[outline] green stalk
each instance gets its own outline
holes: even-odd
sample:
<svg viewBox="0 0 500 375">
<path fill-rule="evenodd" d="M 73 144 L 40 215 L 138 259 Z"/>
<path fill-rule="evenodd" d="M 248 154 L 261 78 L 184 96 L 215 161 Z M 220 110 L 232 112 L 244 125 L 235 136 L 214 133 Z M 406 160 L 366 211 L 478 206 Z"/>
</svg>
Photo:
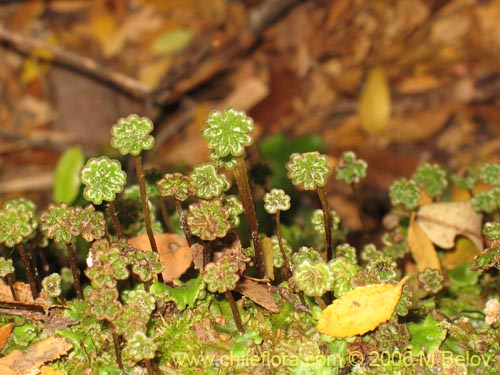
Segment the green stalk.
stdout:
<svg viewBox="0 0 500 375">
<path fill-rule="evenodd" d="M 79 270 L 77 266 L 76 258 L 74 249 L 72 244 L 71 242 L 67 244 L 68 256 L 69 262 L 73 277 L 73 282 L 74 286 L 77 296 L 80 300 L 84 300 L 80 282 L 80 277 Z"/>
<path fill-rule="evenodd" d="M 323 213 L 324 220 L 325 226 L 325 239 L 326 245 L 327 259 L 329 260 L 333 259 L 334 255 L 332 243 L 331 230 L 331 225 L 330 212 L 325 192 L 322 187 L 317 187 L 317 191 L 320 201 Z"/>
<path fill-rule="evenodd" d="M 38 296 L 38 291 L 36 286 L 36 282 L 31 268 L 31 264 L 24 250 L 24 248 L 22 244 L 21 243 L 15 246 L 21 258 L 24 267 L 26 271 L 26 277 L 29 284 L 33 299 L 34 301 Z"/>
<path fill-rule="evenodd" d="M 142 167 L 142 159 L 140 155 L 134 156 L 134 159 L 136 172 L 139 185 L 141 201 L 145 223 L 147 235 L 152 249 L 155 253 L 159 254 L 152 227 L 147 195 L 146 190 L 143 168 Z M 158 274 L 158 278 L 160 282 L 163 282 L 162 274 Z"/>
<path fill-rule="evenodd" d="M 249 184 L 246 165 L 245 161 L 243 157 L 237 157 L 237 164 L 234 170 L 234 175 L 240 194 L 245 213 L 251 229 L 251 236 L 253 241 L 255 252 L 255 260 L 257 267 L 258 277 L 262 278 L 265 274 L 263 260 L 263 252 L 259 237 L 259 231 L 254 204 Z"/>
<path fill-rule="evenodd" d="M 280 227 L 280 210 L 277 210 L 275 217 L 276 227 L 276 231 L 280 250 L 284 263 L 282 270 L 284 280 L 288 280 L 291 276 L 291 269 L 288 262 L 284 249 L 282 241 L 282 237 Z"/>
</svg>

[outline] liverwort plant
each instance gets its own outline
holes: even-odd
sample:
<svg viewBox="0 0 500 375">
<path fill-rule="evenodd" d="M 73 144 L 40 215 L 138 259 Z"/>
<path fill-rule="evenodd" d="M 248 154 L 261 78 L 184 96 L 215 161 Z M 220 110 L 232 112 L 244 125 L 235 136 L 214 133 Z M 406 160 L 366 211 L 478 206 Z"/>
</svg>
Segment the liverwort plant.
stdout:
<svg viewBox="0 0 500 375">
<path fill-rule="evenodd" d="M 290 198 L 282 189 L 271 189 L 271 191 L 265 194 L 263 198 L 264 202 L 264 207 L 266 211 L 270 214 L 274 214 L 275 218 L 276 232 L 280 251 L 283 259 L 283 277 L 286 281 L 291 275 L 291 270 L 284 247 L 283 242 L 281 231 L 280 220 L 280 215 L 282 211 L 287 211 L 291 207 Z"/>
<path fill-rule="evenodd" d="M 26 272 L 26 277 L 28 281 L 33 298 L 35 300 L 38 294 L 38 290 L 35 278 L 35 271 L 25 250 L 23 244 L 34 236 L 38 224 L 35 220 L 35 210 L 33 202 L 26 199 L 14 199 L 4 203 L 3 207 L 0 211 L 0 242 L 9 248 L 15 247 L 19 254 Z"/>
<path fill-rule="evenodd" d="M 15 270 L 14 269 L 12 259 L 5 259 L 4 257 L 0 257 L 0 278 L 4 279 L 9 286 L 12 296 L 13 300 L 19 300 L 19 298 L 16 291 L 14 287 L 14 283 L 13 276 Z"/>
<path fill-rule="evenodd" d="M 84 198 L 96 205 L 100 205 L 103 201 L 107 201 L 110 214 L 116 231 L 119 238 L 123 238 L 123 233 L 115 210 L 114 201 L 118 193 L 122 192 L 126 181 L 127 175 L 122 169 L 119 161 L 103 156 L 102 157 L 89 159 L 83 167 L 81 171 L 81 181 L 85 186 L 83 192 Z"/>
<path fill-rule="evenodd" d="M 317 152 L 309 152 L 305 153 L 295 153 L 290 156 L 290 161 L 286 164 L 288 179 L 289 177 L 294 185 L 305 190 L 316 190 L 322 207 L 325 225 L 325 234 L 326 250 L 328 259 L 333 258 L 333 252 L 330 217 L 330 211 L 325 192 L 323 188 L 326 184 L 327 180 L 327 176 L 330 171 L 328 164 L 328 156 Z"/>
<path fill-rule="evenodd" d="M 249 146 L 253 143 L 253 139 L 251 135 L 254 129 L 253 120 L 243 112 L 233 109 L 229 109 L 225 111 L 212 111 L 209 115 L 206 121 L 206 125 L 202 131 L 202 135 L 206 138 L 208 147 L 212 150 L 211 156 L 217 163 L 221 163 L 228 169 L 232 170 L 240 193 L 241 199 L 251 230 L 251 235 L 255 250 L 255 260 L 259 277 L 264 276 L 264 268 L 262 247 L 260 242 L 258 224 L 254 205 L 249 183 L 246 163 L 244 158 L 245 154 L 245 147 Z"/>
<path fill-rule="evenodd" d="M 147 235 L 152 249 L 155 253 L 159 253 L 155 239 L 151 223 L 151 219 L 142 164 L 142 158 L 139 154 L 144 150 L 151 150 L 154 145 L 154 137 L 149 134 L 153 131 L 154 126 L 151 120 L 145 117 L 139 117 L 138 115 L 132 114 L 125 118 L 121 118 L 111 129 L 111 146 L 119 151 L 123 155 L 131 154 L 133 157 L 139 186 L 142 206 L 146 228 Z M 161 278 L 161 274 L 158 276 Z"/>
<path fill-rule="evenodd" d="M 356 154 L 351 151 L 344 152 L 340 163 L 335 168 L 335 176 L 338 181 L 342 181 L 348 185 L 350 185 L 358 207 L 358 213 L 363 230 L 366 234 L 367 230 L 366 222 L 363 214 L 361 197 L 359 193 L 358 184 L 360 180 L 366 177 L 367 163 L 363 160 L 356 158 Z"/>
<path fill-rule="evenodd" d="M 186 237 L 189 246 L 192 246 L 192 239 L 191 234 L 187 225 L 181 202 L 186 200 L 190 196 L 195 194 L 195 186 L 193 181 L 189 176 L 185 176 L 180 173 L 174 173 L 172 174 L 165 174 L 163 178 L 157 181 L 157 184 L 160 194 L 163 198 L 170 197 L 174 199 L 176 210 L 179 217 L 180 223 Z"/>
</svg>

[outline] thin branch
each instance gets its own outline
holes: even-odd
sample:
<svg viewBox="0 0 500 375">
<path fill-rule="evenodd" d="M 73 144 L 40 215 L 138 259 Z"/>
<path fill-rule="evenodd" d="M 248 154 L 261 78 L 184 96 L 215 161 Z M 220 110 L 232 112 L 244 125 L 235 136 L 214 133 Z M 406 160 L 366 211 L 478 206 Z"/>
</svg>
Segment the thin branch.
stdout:
<svg viewBox="0 0 500 375">
<path fill-rule="evenodd" d="M 52 55 L 52 61 L 71 68 L 77 71 L 84 73 L 101 81 L 107 82 L 121 89 L 127 93 L 137 98 L 144 99 L 149 95 L 151 90 L 149 86 L 137 80 L 111 69 L 98 64 L 95 60 L 89 58 L 67 50 L 59 46 L 50 45 L 43 41 L 11 32 L 0 25 L 0 40 L 9 44 L 22 53 L 29 54 L 33 53 L 37 50 L 49 51 Z"/>
</svg>

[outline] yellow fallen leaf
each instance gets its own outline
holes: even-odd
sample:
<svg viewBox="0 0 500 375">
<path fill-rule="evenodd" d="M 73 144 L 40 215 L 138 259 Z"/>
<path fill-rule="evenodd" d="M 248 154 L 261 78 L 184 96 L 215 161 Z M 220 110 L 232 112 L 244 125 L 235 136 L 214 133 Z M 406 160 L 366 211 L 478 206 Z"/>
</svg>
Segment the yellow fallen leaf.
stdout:
<svg viewBox="0 0 500 375">
<path fill-rule="evenodd" d="M 391 112 L 391 102 L 390 91 L 387 76 L 382 66 L 376 66 L 369 71 L 360 98 L 358 111 L 362 127 L 368 134 L 379 134 L 383 132 L 387 129 Z"/>
<path fill-rule="evenodd" d="M 427 268 L 441 270 L 441 264 L 435 248 L 432 242 L 420 226 L 415 219 L 415 215 L 412 215 L 408 232 L 408 245 L 415 261 L 418 272 L 422 272 Z"/>
<path fill-rule="evenodd" d="M 476 246 L 479 250 L 483 249 L 482 237 L 481 233 L 482 227 L 482 216 L 474 211 L 470 201 L 462 201 L 458 202 L 446 202 L 430 204 L 421 206 L 418 211 L 416 221 L 432 242 L 442 248 L 448 249 L 453 247 L 455 243 L 455 236 L 462 235 L 470 239 Z"/>
<path fill-rule="evenodd" d="M 374 329 L 389 319 L 393 313 L 401 296 L 403 286 L 409 277 L 407 276 L 400 281 L 397 285 L 379 284 L 366 286 L 357 288 L 345 294 L 340 298 L 336 300 L 323 311 L 318 322 L 317 328 L 320 333 L 324 333 L 334 337 L 341 338 L 363 334 Z"/>
<path fill-rule="evenodd" d="M 443 267 L 446 269 L 453 269 L 460 265 L 472 262 L 475 256 L 479 255 L 481 252 L 472 241 L 465 237 L 461 237 L 457 239 L 454 250 L 450 251 L 447 251 L 445 255 L 442 260 Z"/>
</svg>

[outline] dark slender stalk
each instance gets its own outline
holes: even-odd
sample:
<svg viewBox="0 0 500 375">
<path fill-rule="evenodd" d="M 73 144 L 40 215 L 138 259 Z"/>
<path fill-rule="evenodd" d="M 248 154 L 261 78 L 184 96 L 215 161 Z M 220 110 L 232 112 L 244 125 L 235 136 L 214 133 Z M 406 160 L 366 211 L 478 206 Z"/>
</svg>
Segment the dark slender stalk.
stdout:
<svg viewBox="0 0 500 375">
<path fill-rule="evenodd" d="M 143 212 L 147 234 L 151 245 L 152 250 L 156 253 L 159 254 L 152 227 L 147 195 L 146 190 L 143 168 L 142 167 L 142 159 L 139 155 L 134 157 L 135 167 L 140 190 L 140 194 Z"/>
<path fill-rule="evenodd" d="M 123 363 L 121 353 L 120 345 L 119 341 L 119 337 L 114 326 L 110 323 L 111 325 L 113 342 L 115 351 L 116 360 L 119 367 L 122 372 L 124 371 Z"/>
<path fill-rule="evenodd" d="M 146 366 L 146 368 L 148 375 L 154 375 L 153 366 L 152 368 L 151 360 L 149 359 L 144 359 L 144 362 Z"/>
<path fill-rule="evenodd" d="M 12 274 L 7 274 L 6 277 L 7 284 L 8 284 L 14 301 L 19 301 L 19 297 L 16 290 L 15 291 L 13 276 Z"/>
<path fill-rule="evenodd" d="M 291 276 L 291 270 L 285 253 L 283 245 L 281 232 L 280 227 L 280 210 L 278 210 L 275 216 L 276 230 L 280 251 L 284 262 L 282 270 L 283 279 L 288 280 Z"/>
<path fill-rule="evenodd" d="M 163 220 L 166 227 L 167 232 L 172 233 L 174 233 L 174 229 L 168 212 L 165 202 L 163 198 L 160 198 L 160 210 L 162 217 Z"/>
<path fill-rule="evenodd" d="M 80 275 L 79 270 L 77 266 L 77 263 L 74 249 L 72 244 L 71 242 L 67 244 L 68 258 L 73 277 L 74 281 L 73 282 L 74 286 L 77 296 L 80 300 L 83 300 L 83 295 L 80 282 Z"/>
<path fill-rule="evenodd" d="M 38 254 L 37 254 L 41 262 L 42 267 L 42 271 L 43 271 L 42 275 L 46 276 L 48 273 L 50 269 L 50 266 L 46 258 L 44 251 L 41 251 L 39 248 Z"/>
<path fill-rule="evenodd" d="M 178 216 L 179 216 L 180 224 L 183 230 L 186 237 L 187 243 L 188 241 L 188 246 L 191 246 L 193 242 L 192 240 L 192 236 L 188 226 L 186 220 L 182 206 L 181 201 L 177 199 L 173 199 L 175 200 L 175 205 Z"/>
<path fill-rule="evenodd" d="M 317 191 L 320 201 L 322 208 L 325 226 L 325 237 L 326 247 L 327 259 L 329 260 L 333 259 L 334 255 L 333 250 L 331 232 L 331 224 L 330 211 L 327 200 L 326 195 L 322 187 L 317 187 Z"/>
<path fill-rule="evenodd" d="M 118 238 L 123 240 L 124 236 L 115 207 L 114 202 L 110 201 L 107 206 L 114 226 L 118 237 Z"/>
<path fill-rule="evenodd" d="M 37 259 L 34 247 L 30 242 L 28 245 L 29 253 L 29 257 L 31 268 L 33 272 L 37 288 L 37 290 L 41 290 L 41 281 L 37 266 Z"/>
<path fill-rule="evenodd" d="M 263 253 L 261 243 L 259 237 L 259 231 L 254 204 L 249 184 L 246 165 L 245 161 L 243 157 L 237 157 L 237 165 L 234 170 L 234 175 L 240 194 L 241 199 L 251 230 L 251 236 L 253 241 L 255 252 L 255 260 L 257 267 L 258 277 L 263 278 L 265 273 L 263 259 Z"/>
<path fill-rule="evenodd" d="M 359 189 L 358 189 L 356 184 L 355 183 L 351 183 L 351 187 L 353 194 L 354 197 L 356 201 L 358 210 L 358 213 L 362 227 L 363 232 L 365 236 L 368 234 L 368 231 L 365 218 L 362 209 L 362 203 L 361 198 L 359 193 Z"/>
<path fill-rule="evenodd" d="M 26 271 L 26 277 L 29 284 L 33 299 L 34 300 L 36 299 L 38 295 L 38 291 L 36 286 L 36 282 L 32 271 L 31 266 L 29 259 L 24 250 L 23 244 L 21 243 L 15 246 L 21 258 L 24 267 Z"/>
<path fill-rule="evenodd" d="M 225 296 L 229 303 L 235 322 L 236 325 L 238 329 L 241 333 L 244 333 L 244 329 L 239 312 L 236 305 L 235 301 L 230 291 L 225 291 Z"/>
</svg>

